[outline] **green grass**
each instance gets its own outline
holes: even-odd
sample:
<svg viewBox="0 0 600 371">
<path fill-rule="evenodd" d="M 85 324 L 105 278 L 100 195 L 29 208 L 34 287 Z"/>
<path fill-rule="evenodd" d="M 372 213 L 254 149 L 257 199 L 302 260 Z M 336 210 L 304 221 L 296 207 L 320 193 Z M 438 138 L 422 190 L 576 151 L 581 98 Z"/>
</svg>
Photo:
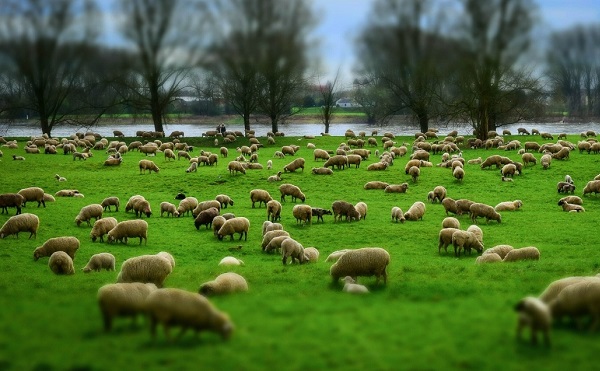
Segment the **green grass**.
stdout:
<svg viewBox="0 0 600 371">
<path fill-rule="evenodd" d="M 220 159 L 216 167 L 200 167 L 197 173 L 186 174 L 187 160 L 166 162 L 162 156 L 153 157 L 161 172 L 141 175 L 136 165 L 143 156 L 136 152 L 126 154 L 120 168 L 102 167 L 106 154 L 98 150 L 88 161 L 75 161 L 64 155 L 26 155 L 23 150 L 2 149 L 4 157 L 0 158 L 0 193 L 14 192 L 29 186 L 38 186 L 53 194 L 60 189 L 78 189 L 86 198 L 60 198 L 41 209 L 30 203 L 22 211 L 36 213 L 41 221 L 36 241 L 23 234 L 0 240 L 3 267 L 0 289 L 3 304 L 0 325 L 0 369 L 20 370 L 113 369 L 199 369 L 467 369 L 593 369 L 600 346 L 597 335 L 562 327 L 553 329 L 551 350 L 515 340 L 516 315 L 511 308 L 523 296 L 539 294 L 551 281 L 567 276 L 597 274 L 600 264 L 595 238 L 600 214 L 600 196 L 584 197 L 585 214 L 566 214 L 557 205 L 556 183 L 570 173 L 577 185 L 576 195 L 581 195 L 584 184 L 598 173 L 600 156 L 574 153 L 568 161 L 554 161 L 546 172 L 538 165 L 527 169 L 511 183 L 502 183 L 498 170 L 481 170 L 478 165 L 467 165 L 464 183 L 455 182 L 447 168 L 423 168 L 416 184 L 403 172 L 407 158 L 400 158 L 385 172 L 366 172 L 367 165 L 375 161 L 374 155 L 357 169 L 335 171 L 333 176 L 313 176 L 309 170 L 316 164 L 305 139 L 286 137 L 258 151 L 261 164 L 272 158 L 274 169 L 248 171 L 247 175 L 231 176 L 226 169 L 227 160 L 233 160 L 236 145 L 247 144 L 244 138 L 231 147 L 229 159 Z M 217 265 L 222 256 L 233 255 L 245 261 L 246 266 L 232 268 L 248 280 L 250 292 L 211 299 L 218 308 L 229 313 L 237 329 L 228 343 L 215 334 L 205 332 L 198 337 L 189 332 L 176 342 L 168 342 L 160 328 L 158 339 L 152 343 L 147 323 L 140 317 L 133 327 L 127 319 L 116 320 L 113 332 L 104 333 L 95 295 L 99 286 L 116 281 L 117 272 L 82 273 L 81 269 L 93 253 L 110 252 L 116 256 L 118 267 L 128 257 L 168 250 L 176 258 L 176 267 L 164 285 L 197 292 L 199 285 L 228 270 Z M 334 200 L 368 203 L 369 211 L 365 221 L 333 223 L 331 215 L 324 222 L 300 227 L 291 216 L 292 202 L 285 202 L 281 220 L 287 231 L 305 246 L 317 246 L 321 255 L 318 264 L 282 266 L 280 256 L 264 254 L 260 250 L 262 222 L 266 219 L 265 207 L 252 209 L 248 193 L 255 188 L 266 189 L 279 200 L 278 185 L 265 180 L 293 159 L 273 159 L 273 152 L 290 143 L 298 144 L 308 165 L 304 172 L 283 173 L 284 181 L 299 185 L 311 206 L 328 208 Z M 480 222 L 486 247 L 502 244 L 539 247 L 541 260 L 483 265 L 474 265 L 475 255 L 457 258 L 450 254 L 437 254 L 437 237 L 445 214 L 442 205 L 427 203 L 427 193 L 438 185 L 444 185 L 453 199 L 466 198 L 493 205 L 503 201 L 521 199 L 524 205 L 520 211 L 502 213 L 502 224 Z M 130 195 L 141 194 L 150 201 L 154 214 L 149 220 L 148 244 L 139 246 L 134 238 L 128 245 L 91 242 L 89 226 L 75 226 L 74 219 L 81 207 L 115 195 L 121 199 L 121 211 L 106 213 L 120 221 L 135 218 L 123 209 Z M 195 230 L 192 217 L 160 218 L 159 205 L 161 201 L 179 202 L 173 199 L 178 191 L 205 201 L 225 192 L 236 202 L 225 211 L 251 219 L 248 241 L 218 241 L 209 230 Z M 349 296 L 331 283 L 326 256 L 337 249 L 381 246 L 392 255 L 387 286 L 376 286 L 374 277 L 358 279 L 373 291 L 368 296 Z M 82 245 L 75 259 L 76 275 L 55 277 L 47 266 L 47 257 L 33 262 L 32 251 L 49 238 L 66 235 L 78 236 Z M 400 206 L 405 212 L 414 201 L 424 201 L 428 207 L 423 221 L 396 224 L 390 221 L 391 206 Z M 411 184 L 407 194 L 386 194 L 379 190 L 363 191 L 363 184 L 371 180 Z M 319 148 L 335 149 L 343 137 L 319 137 L 310 140 Z M 210 139 L 186 138 L 197 149 L 217 151 Z M 465 159 L 489 156 L 498 150 L 464 150 Z M 55 172 L 69 179 L 65 184 L 54 180 Z M 16 212 L 11 209 L 0 217 L 1 224 Z M 12 154 L 25 155 L 26 161 L 12 161 Z M 514 160 L 521 158 L 516 152 L 501 152 Z M 463 230 L 471 224 L 467 217 L 460 217 Z M 227 249 L 242 244 L 238 252 Z M 439 154 L 431 162 L 440 162 Z"/>
</svg>

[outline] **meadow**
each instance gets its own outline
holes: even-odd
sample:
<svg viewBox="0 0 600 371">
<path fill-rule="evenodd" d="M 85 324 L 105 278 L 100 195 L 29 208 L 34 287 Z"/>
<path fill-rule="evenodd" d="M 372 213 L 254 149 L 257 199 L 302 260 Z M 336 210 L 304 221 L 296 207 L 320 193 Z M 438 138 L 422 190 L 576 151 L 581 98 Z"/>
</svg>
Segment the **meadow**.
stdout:
<svg viewBox="0 0 600 371">
<path fill-rule="evenodd" d="M 553 327 L 551 348 L 515 339 L 516 317 L 513 307 L 523 296 L 539 294 L 549 283 L 564 276 L 597 274 L 600 270 L 597 236 L 600 207 L 600 196 L 583 196 L 586 213 L 565 213 L 557 204 L 556 184 L 569 173 L 577 186 L 575 194 L 581 196 L 584 185 L 600 172 L 600 156 L 573 151 L 567 161 L 554 160 L 547 171 L 537 165 L 528 167 L 511 182 L 501 182 L 498 169 L 481 170 L 479 165 L 465 165 L 465 181 L 455 181 L 449 169 L 437 167 L 423 168 L 416 184 L 403 171 L 408 157 L 399 158 L 386 171 L 366 171 L 367 165 L 376 161 L 373 155 L 358 168 L 335 170 L 332 176 L 311 175 L 310 168 L 323 165 L 313 159 L 308 143 L 334 151 L 344 137 L 278 137 L 275 145 L 266 145 L 258 151 L 260 164 L 273 160 L 273 170 L 248 170 L 246 175 L 230 175 L 225 166 L 237 155 L 235 148 L 248 142 L 243 137 L 229 147 L 229 158 L 220 158 L 216 167 L 200 166 L 196 173 L 186 173 L 187 160 L 168 161 L 160 154 L 153 158 L 161 172 L 141 175 L 137 163 L 146 156 L 137 152 L 126 153 L 120 167 L 104 167 L 105 151 L 97 151 L 86 161 L 73 161 L 72 156 L 23 153 L 24 138 L 19 138 L 19 149 L 0 148 L 4 154 L 0 159 L 0 193 L 10 193 L 35 185 L 52 194 L 61 189 L 78 189 L 85 198 L 59 198 L 41 208 L 30 202 L 22 211 L 37 214 L 41 221 L 36 240 L 23 233 L 0 240 L 1 272 L 0 369 L 10 370 L 188 369 L 298 370 L 315 369 L 461 369 L 594 369 L 600 346 L 598 335 L 566 326 Z M 115 282 L 121 263 L 129 257 L 167 251 L 175 257 L 176 266 L 164 285 L 196 292 L 201 284 L 228 270 L 244 275 L 250 287 L 249 293 L 210 298 L 219 309 L 229 314 L 236 328 L 229 342 L 214 333 L 188 333 L 170 343 L 160 328 L 155 341 L 151 339 L 147 322 L 141 317 L 133 324 L 127 319 L 115 320 L 113 331 L 104 333 L 95 293 L 102 285 Z M 289 196 L 283 204 L 281 223 L 304 247 L 315 246 L 321 251 L 318 263 L 282 266 L 281 257 L 261 252 L 261 225 L 266 219 L 265 207 L 251 208 L 250 190 L 261 187 L 279 200 L 278 184 L 265 181 L 294 158 L 273 159 L 274 152 L 289 143 L 302 147 L 294 157 L 306 158 L 306 169 L 282 174 L 283 182 L 294 183 L 305 192 L 307 205 L 329 208 L 334 200 L 368 203 L 366 220 L 334 223 L 332 216 L 305 226 L 295 223 Z M 486 249 L 502 243 L 518 247 L 535 246 L 541 251 L 541 260 L 475 265 L 476 254 L 457 257 L 451 252 L 438 254 L 438 235 L 445 213 L 441 204 L 427 202 L 427 193 L 442 184 L 453 199 L 466 198 L 493 206 L 502 201 L 523 200 L 522 210 L 502 213 L 502 223 L 479 221 Z M 82 207 L 115 195 L 121 199 L 120 211 L 104 212 L 120 221 L 136 218 L 123 210 L 128 198 L 139 193 L 149 200 L 154 212 L 150 219 L 147 246 L 132 238 L 127 245 L 92 242 L 88 225 L 76 226 L 74 219 Z M 231 196 L 235 203 L 222 211 L 249 218 L 251 225 L 247 240 L 217 240 L 210 229 L 196 230 L 191 216 L 177 218 L 159 217 L 159 203 L 173 200 L 178 191 L 205 201 L 222 193 Z M 376 286 L 374 277 L 359 278 L 372 292 L 364 296 L 343 294 L 341 284 L 332 284 L 326 257 L 335 250 L 369 246 L 383 247 L 391 254 L 387 285 Z M 51 237 L 75 236 L 82 242 L 75 261 L 76 275 L 56 277 L 47 266 L 48 257 L 33 262 L 33 250 Z M 423 221 L 391 222 L 390 211 L 394 205 L 405 211 L 416 201 L 425 201 L 427 209 Z M 118 270 L 84 273 L 80 270 L 99 251 L 115 254 Z M 362 185 L 371 180 L 410 184 L 406 194 L 387 194 L 380 190 L 364 190 Z M 516 151 L 463 149 L 465 160 L 499 153 L 520 161 Z M 210 138 L 186 138 L 197 156 L 200 150 L 219 152 Z M 244 260 L 245 266 L 224 268 L 217 265 L 228 254 Z M 467 216 L 460 216 L 462 230 L 472 224 Z M 544 142 L 537 136 L 506 138 Z M 11 209 L 0 217 L 1 224 L 16 212 Z M 12 161 L 13 153 L 27 157 L 25 161 Z M 57 173 L 68 180 L 59 184 L 54 178 Z M 576 144 L 579 135 L 569 135 L 567 139 Z M 395 141 L 412 143 L 413 138 L 404 137 Z M 432 155 L 432 163 L 439 163 L 441 155 Z M 124 138 L 127 143 L 138 138 Z"/>
</svg>

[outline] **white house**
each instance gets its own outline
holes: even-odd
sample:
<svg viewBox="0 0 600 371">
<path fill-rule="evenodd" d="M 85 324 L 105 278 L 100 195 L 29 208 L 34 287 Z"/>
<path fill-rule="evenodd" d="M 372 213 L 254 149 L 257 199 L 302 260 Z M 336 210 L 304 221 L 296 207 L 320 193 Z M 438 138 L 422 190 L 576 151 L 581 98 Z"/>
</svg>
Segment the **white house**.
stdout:
<svg viewBox="0 0 600 371">
<path fill-rule="evenodd" d="M 357 103 L 351 98 L 341 98 L 336 101 L 336 107 L 347 107 L 345 108 L 354 107 L 359 107 L 361 106 Z"/>
</svg>

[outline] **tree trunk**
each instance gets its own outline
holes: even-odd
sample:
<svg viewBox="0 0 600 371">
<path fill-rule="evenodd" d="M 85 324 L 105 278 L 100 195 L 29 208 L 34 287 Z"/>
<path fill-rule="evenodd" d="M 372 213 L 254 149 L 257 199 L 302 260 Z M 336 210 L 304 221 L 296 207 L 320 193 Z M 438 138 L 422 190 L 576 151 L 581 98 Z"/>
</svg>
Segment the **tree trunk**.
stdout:
<svg viewBox="0 0 600 371">
<path fill-rule="evenodd" d="M 324 123 L 325 127 L 325 133 L 329 133 L 329 128 L 330 124 L 328 121 Z"/>
<path fill-rule="evenodd" d="M 164 132 L 163 123 L 163 113 L 160 105 L 158 93 L 158 87 L 155 88 L 151 87 L 151 100 L 150 104 L 153 123 L 156 132 Z"/>
<path fill-rule="evenodd" d="M 250 123 L 250 114 L 248 113 L 244 113 L 243 116 L 244 128 L 246 132 L 250 131 L 251 130 Z"/>
<path fill-rule="evenodd" d="M 426 133 L 428 130 L 428 117 L 427 112 L 422 112 L 418 114 L 418 118 L 420 129 L 422 133 Z"/>
<path fill-rule="evenodd" d="M 50 138 L 51 136 L 51 134 L 52 126 L 51 126 L 47 117 L 41 117 L 40 120 L 42 132 L 43 134 L 47 134 Z"/>
<path fill-rule="evenodd" d="M 273 133 L 277 133 L 278 131 L 278 124 L 277 117 L 273 117 L 272 115 L 271 119 L 272 131 Z"/>
</svg>

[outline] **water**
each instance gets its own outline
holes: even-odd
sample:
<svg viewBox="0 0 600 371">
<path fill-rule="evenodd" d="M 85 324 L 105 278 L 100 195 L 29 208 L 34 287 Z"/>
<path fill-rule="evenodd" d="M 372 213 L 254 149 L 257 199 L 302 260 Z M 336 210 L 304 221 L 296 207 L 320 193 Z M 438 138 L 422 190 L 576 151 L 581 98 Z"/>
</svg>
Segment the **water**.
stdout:
<svg viewBox="0 0 600 371">
<path fill-rule="evenodd" d="M 505 129 L 510 130 L 513 135 L 517 135 L 517 128 L 523 127 L 530 131 L 534 128 L 539 130 L 540 132 L 578 134 L 583 131 L 592 130 L 600 134 L 600 123 L 595 122 L 587 123 L 522 123 L 503 126 L 497 129 L 498 135 Z M 90 127 L 58 126 L 52 132 L 53 137 L 67 137 L 76 132 L 83 132 L 92 131 L 98 133 L 102 136 L 113 137 L 113 130 L 120 130 L 127 136 L 135 136 L 136 131 L 154 131 L 153 125 L 149 124 L 131 123 L 133 124 L 109 125 L 102 125 Z M 411 136 L 420 131 L 418 126 L 403 125 L 382 127 L 365 124 L 349 123 L 330 124 L 330 134 L 334 136 L 343 136 L 347 129 L 352 129 L 357 135 L 361 130 L 370 135 L 373 130 L 378 130 L 379 134 L 388 131 L 401 136 Z M 41 135 L 41 130 L 37 124 L 24 122 L 22 123 L 0 124 L 0 135 L 8 138 L 13 137 L 28 137 Z M 292 124 L 279 124 L 279 131 L 284 132 L 287 136 L 320 135 L 324 130 L 324 125 L 320 123 L 294 123 Z M 215 130 L 216 124 L 203 124 L 173 123 L 165 126 L 165 131 L 167 135 L 176 130 L 183 131 L 187 137 L 196 137 L 209 130 Z M 455 124 L 444 126 L 437 126 L 442 136 L 453 130 L 457 130 L 460 135 L 472 135 L 472 127 L 464 124 Z M 255 124 L 250 127 L 256 131 L 256 136 L 264 136 L 272 129 L 269 124 Z M 228 125 L 227 130 L 243 132 L 245 128 L 241 125 Z"/>
</svg>

